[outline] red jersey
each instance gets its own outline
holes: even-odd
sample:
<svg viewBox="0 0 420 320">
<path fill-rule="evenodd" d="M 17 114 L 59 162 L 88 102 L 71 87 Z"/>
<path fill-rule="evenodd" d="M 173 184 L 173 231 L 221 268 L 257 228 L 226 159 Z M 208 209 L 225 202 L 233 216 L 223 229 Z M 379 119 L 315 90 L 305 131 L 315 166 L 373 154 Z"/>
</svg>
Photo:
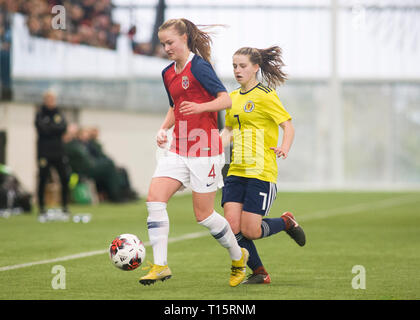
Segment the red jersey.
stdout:
<svg viewBox="0 0 420 320">
<path fill-rule="evenodd" d="M 217 124 L 217 112 L 206 112 L 185 116 L 179 112 L 179 107 L 182 101 L 188 101 L 198 103 L 204 103 L 214 100 L 219 92 L 226 92 L 226 89 L 217 76 L 210 63 L 209 63 L 199 56 L 192 53 L 189 58 L 183 70 L 177 74 L 175 68 L 175 62 L 172 63 L 162 71 L 163 82 L 168 95 L 170 106 L 174 108 L 175 124 L 173 134 L 173 141 L 170 150 L 177 153 L 182 156 L 199 157 L 205 157 L 218 155 L 223 152 L 223 148 Z"/>
</svg>

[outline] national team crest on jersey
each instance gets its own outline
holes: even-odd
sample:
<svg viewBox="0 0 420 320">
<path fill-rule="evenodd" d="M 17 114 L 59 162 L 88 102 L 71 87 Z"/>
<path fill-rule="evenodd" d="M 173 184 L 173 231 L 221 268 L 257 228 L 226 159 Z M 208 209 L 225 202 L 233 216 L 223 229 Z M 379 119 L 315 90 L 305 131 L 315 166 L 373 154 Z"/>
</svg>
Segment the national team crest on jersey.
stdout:
<svg viewBox="0 0 420 320">
<path fill-rule="evenodd" d="M 188 76 L 183 76 L 182 79 L 182 86 L 185 90 L 188 89 L 189 85 L 189 80 Z"/>
<path fill-rule="evenodd" d="M 249 100 L 249 102 L 248 100 L 244 106 L 244 111 L 250 113 L 248 112 L 252 112 L 254 110 L 255 106 L 253 101 Z"/>
</svg>

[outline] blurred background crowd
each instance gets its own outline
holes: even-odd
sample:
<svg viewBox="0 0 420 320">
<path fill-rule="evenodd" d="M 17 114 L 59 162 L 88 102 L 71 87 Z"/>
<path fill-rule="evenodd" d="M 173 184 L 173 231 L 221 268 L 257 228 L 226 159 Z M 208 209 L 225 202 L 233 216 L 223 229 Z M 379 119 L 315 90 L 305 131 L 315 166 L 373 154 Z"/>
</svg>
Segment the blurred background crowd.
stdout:
<svg viewBox="0 0 420 320">
<path fill-rule="evenodd" d="M 56 40 L 65 41 L 76 44 L 82 44 L 111 49 L 115 49 L 117 38 L 120 32 L 120 25 L 113 22 L 111 14 L 112 10 L 111 0 L 12 0 L 0 0 L 0 6 L 7 9 L 10 12 L 18 12 L 24 14 L 27 18 L 27 24 L 29 31 L 32 36 L 41 37 Z M 51 13 L 52 8 L 57 5 L 65 6 L 66 14 L 66 29 L 64 30 L 51 28 L 53 16 Z"/>
<path fill-rule="evenodd" d="M 0 13 L 12 13 L 17 12 L 25 15 L 28 29 L 31 36 L 40 37 L 55 40 L 68 42 L 74 44 L 80 44 L 115 50 L 117 45 L 117 39 L 121 32 L 121 25 L 113 20 L 112 16 L 112 12 L 115 7 L 110 0 L 0 0 Z M 138 28 L 134 25 L 129 28 L 127 34 L 131 42 L 133 53 L 138 54 L 157 56 L 163 58 L 167 56 L 160 46 L 152 45 L 151 41 L 139 42 L 135 40 L 136 33 L 138 33 Z M 65 29 L 56 28 L 58 29 L 51 28 L 53 17 L 53 7 L 58 5 L 64 7 L 65 11 Z M 2 27 L 2 14 L 0 14 L 0 38 L 4 31 Z"/>
</svg>

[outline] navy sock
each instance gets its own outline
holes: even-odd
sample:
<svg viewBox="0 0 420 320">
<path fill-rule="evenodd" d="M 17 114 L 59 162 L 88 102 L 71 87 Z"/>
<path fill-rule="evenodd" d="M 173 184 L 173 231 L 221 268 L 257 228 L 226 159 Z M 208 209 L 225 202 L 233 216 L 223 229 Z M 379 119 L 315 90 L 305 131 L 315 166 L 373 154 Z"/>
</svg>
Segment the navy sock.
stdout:
<svg viewBox="0 0 420 320">
<path fill-rule="evenodd" d="M 284 222 L 283 218 L 279 217 L 280 218 L 266 218 L 262 220 L 261 227 L 262 231 L 261 238 L 264 238 L 285 230 L 286 226 L 285 222 Z"/>
<path fill-rule="evenodd" d="M 234 236 L 236 237 L 236 238 L 240 247 L 247 249 L 249 253 L 249 258 L 247 263 L 248 267 L 252 269 L 253 271 L 257 269 L 258 267 L 262 267 L 263 265 L 259 256 L 257 250 L 253 241 L 247 238 L 245 238 L 240 232 Z"/>
</svg>

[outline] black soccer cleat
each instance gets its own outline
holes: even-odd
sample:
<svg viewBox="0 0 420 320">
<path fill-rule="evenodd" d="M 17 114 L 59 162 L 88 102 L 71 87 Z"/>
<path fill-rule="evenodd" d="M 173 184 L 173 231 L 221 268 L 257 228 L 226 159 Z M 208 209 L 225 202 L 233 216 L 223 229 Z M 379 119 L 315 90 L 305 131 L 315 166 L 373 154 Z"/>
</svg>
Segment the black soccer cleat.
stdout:
<svg viewBox="0 0 420 320">
<path fill-rule="evenodd" d="M 256 273 L 258 274 L 253 273 L 249 275 L 248 274 L 247 280 L 241 283 L 244 284 L 270 284 L 271 280 L 270 276 L 267 274 L 262 274 Z"/>
<path fill-rule="evenodd" d="M 285 232 L 300 246 L 304 246 L 306 242 L 306 237 L 304 232 L 302 228 L 297 222 L 291 212 L 284 212 L 281 217 L 285 220 L 286 226 Z"/>
<path fill-rule="evenodd" d="M 150 285 L 155 283 L 157 281 L 158 281 L 158 280 L 163 282 L 164 281 L 171 278 L 171 276 L 166 276 L 166 277 L 156 280 L 152 279 L 143 279 L 139 280 L 139 283 L 146 286 L 146 285 Z"/>
</svg>

